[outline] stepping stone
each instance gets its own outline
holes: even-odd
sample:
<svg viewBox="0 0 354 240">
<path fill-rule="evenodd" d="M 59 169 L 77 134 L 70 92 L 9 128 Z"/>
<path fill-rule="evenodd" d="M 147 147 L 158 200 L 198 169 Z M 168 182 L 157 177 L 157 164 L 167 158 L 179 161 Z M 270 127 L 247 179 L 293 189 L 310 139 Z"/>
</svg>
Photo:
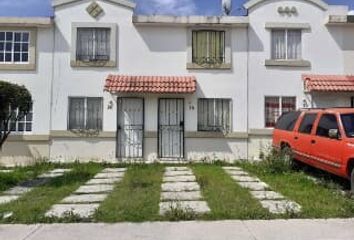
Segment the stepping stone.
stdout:
<svg viewBox="0 0 354 240">
<path fill-rule="evenodd" d="M 165 170 L 170 172 L 173 171 L 187 171 L 191 169 L 187 167 L 166 167 Z"/>
<path fill-rule="evenodd" d="M 107 194 L 83 194 L 81 195 L 72 195 L 67 197 L 60 202 L 62 203 L 99 203 L 104 201 L 107 196 Z"/>
<path fill-rule="evenodd" d="M 108 172 L 106 173 L 102 172 L 97 174 L 94 176 L 94 179 L 99 179 L 116 178 L 123 178 L 125 173 L 126 172 Z"/>
<path fill-rule="evenodd" d="M 254 191 L 267 190 L 269 187 L 266 183 L 262 182 L 238 182 L 238 183 L 241 187 L 249 189 Z"/>
<path fill-rule="evenodd" d="M 122 180 L 122 178 L 111 178 L 103 179 L 105 178 L 99 179 L 101 178 L 95 179 L 96 178 L 92 179 L 85 183 L 85 185 L 94 185 L 107 184 L 111 185 L 116 183 Z"/>
<path fill-rule="evenodd" d="M 249 175 L 248 173 L 244 171 L 234 170 L 225 170 L 226 172 L 227 173 L 232 176 L 249 176 Z"/>
<path fill-rule="evenodd" d="M 104 169 L 103 169 L 101 173 L 113 173 L 122 172 L 126 172 L 126 168 L 106 168 Z"/>
<path fill-rule="evenodd" d="M 164 215 L 172 209 L 180 209 L 186 212 L 190 212 L 189 211 L 196 213 L 194 214 L 204 214 L 210 212 L 210 209 L 205 201 L 175 201 L 173 202 L 162 202 L 159 204 L 160 208 L 160 215 Z"/>
<path fill-rule="evenodd" d="M 278 214 L 293 213 L 297 213 L 301 211 L 301 206 L 298 204 L 294 202 L 286 200 L 262 200 L 264 201 L 260 201 L 261 205 L 265 208 L 267 208 L 271 213 Z"/>
<path fill-rule="evenodd" d="M 161 199 L 162 201 L 166 201 L 175 200 L 175 201 L 186 200 L 190 201 L 191 200 L 201 200 L 202 198 L 200 191 L 192 191 L 188 192 L 162 192 L 161 195 Z"/>
<path fill-rule="evenodd" d="M 238 167 L 231 166 L 227 166 L 225 167 L 221 167 L 225 170 L 235 170 L 242 171 L 242 168 Z"/>
<path fill-rule="evenodd" d="M 164 177 L 180 176 L 194 176 L 192 171 L 190 170 L 188 171 L 177 171 L 165 172 Z"/>
<path fill-rule="evenodd" d="M 10 202 L 13 201 L 17 200 L 20 196 L 12 195 L 10 196 L 0 196 L 0 204 L 5 204 Z"/>
<path fill-rule="evenodd" d="M 163 182 L 194 182 L 196 181 L 196 177 L 191 175 L 187 176 L 177 176 L 165 177 L 163 178 Z"/>
<path fill-rule="evenodd" d="M 64 174 L 65 173 L 70 172 L 73 170 L 71 169 L 55 169 L 49 172 L 52 173 L 60 173 Z"/>
<path fill-rule="evenodd" d="M 77 194 L 83 194 L 100 193 L 107 193 L 112 191 L 114 187 L 113 185 L 101 184 L 99 185 L 84 185 L 78 188 L 74 193 Z"/>
<path fill-rule="evenodd" d="M 37 177 L 40 178 L 53 178 L 60 177 L 64 175 L 63 173 L 47 173 L 43 174 Z"/>
<path fill-rule="evenodd" d="M 99 205 L 100 204 L 59 204 L 52 206 L 52 208 L 44 215 L 47 217 L 57 217 L 61 218 L 67 216 L 65 215 L 73 214 L 78 216 L 82 218 L 89 218 L 94 214 L 96 209 L 98 209 Z"/>
<path fill-rule="evenodd" d="M 249 192 L 251 193 L 253 197 L 259 200 L 271 200 L 280 199 L 284 199 L 284 196 L 276 192 L 272 191 L 253 191 Z"/>
<path fill-rule="evenodd" d="M 0 173 L 11 173 L 15 170 L 0 170 Z"/>
<path fill-rule="evenodd" d="M 22 195 L 32 190 L 31 187 L 26 187 L 16 186 L 18 187 L 14 187 L 4 192 L 4 195 Z"/>
<path fill-rule="evenodd" d="M 195 182 L 174 182 L 172 183 L 163 183 L 161 187 L 163 193 L 164 192 L 176 192 L 193 191 L 199 191 L 200 189 L 199 185 Z"/>
<path fill-rule="evenodd" d="M 259 182 L 261 181 L 257 178 L 252 177 L 248 176 L 233 175 L 231 176 L 232 178 L 233 179 L 238 182 Z"/>
</svg>

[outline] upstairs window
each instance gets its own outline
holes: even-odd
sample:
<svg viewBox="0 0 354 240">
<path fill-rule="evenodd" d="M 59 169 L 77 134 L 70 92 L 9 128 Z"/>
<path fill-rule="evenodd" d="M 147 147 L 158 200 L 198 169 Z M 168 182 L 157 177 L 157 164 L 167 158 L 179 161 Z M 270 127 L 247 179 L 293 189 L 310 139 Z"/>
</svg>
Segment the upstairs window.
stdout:
<svg viewBox="0 0 354 240">
<path fill-rule="evenodd" d="M 0 31 L 0 64 L 14 64 L 29 63 L 29 52 L 30 36 L 30 32 L 4 31 Z"/>
<path fill-rule="evenodd" d="M 192 32 L 192 62 L 199 65 L 214 65 L 221 64 L 225 63 L 225 31 L 198 30 Z"/>
<path fill-rule="evenodd" d="M 102 130 L 103 120 L 103 102 L 102 98 L 86 98 L 69 98 L 69 130 Z"/>
<path fill-rule="evenodd" d="M 272 31 L 271 56 L 273 60 L 299 60 L 301 59 L 302 43 L 302 38 L 301 34 L 302 34 L 301 30 L 286 29 L 278 30 L 273 29 Z"/>
<path fill-rule="evenodd" d="M 77 28 L 77 37 L 76 56 L 76 60 L 85 62 L 110 61 L 110 40 L 111 28 Z"/>
<path fill-rule="evenodd" d="M 223 132 L 228 133 L 231 129 L 231 100 L 227 99 L 198 99 L 198 131 L 206 131 Z"/>
<path fill-rule="evenodd" d="M 280 116 L 285 113 L 296 110 L 296 98 L 294 97 L 265 97 L 265 127 L 275 127 L 277 121 Z"/>
</svg>

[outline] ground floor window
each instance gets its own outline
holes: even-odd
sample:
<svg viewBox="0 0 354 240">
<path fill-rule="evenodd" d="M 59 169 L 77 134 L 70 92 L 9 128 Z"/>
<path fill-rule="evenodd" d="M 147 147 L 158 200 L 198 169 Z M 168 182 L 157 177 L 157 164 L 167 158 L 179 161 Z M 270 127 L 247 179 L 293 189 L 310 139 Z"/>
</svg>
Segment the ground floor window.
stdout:
<svg viewBox="0 0 354 240">
<path fill-rule="evenodd" d="M 291 111 L 296 110 L 296 97 L 285 97 L 274 96 L 270 97 L 265 97 L 265 127 L 274 127 L 276 124 L 277 119 L 281 116 L 281 114 Z"/>
<path fill-rule="evenodd" d="M 103 122 L 103 99 L 95 97 L 69 97 L 69 117 L 68 126 L 69 130 L 80 130 L 84 129 L 89 130 L 102 130 Z"/>
<path fill-rule="evenodd" d="M 229 132 L 231 129 L 231 99 L 205 99 L 203 98 L 198 100 L 198 131 L 206 131 L 225 132 Z"/>
<path fill-rule="evenodd" d="M 11 114 L 12 112 L 11 116 L 8 127 L 9 127 L 12 132 L 20 132 L 18 133 L 25 132 L 30 132 L 32 131 L 33 117 L 33 112 L 32 107 L 31 105 L 30 111 L 26 114 L 25 114 L 17 108 L 15 109 L 11 109 L 10 107 Z M 16 120 L 17 118 L 17 122 Z"/>
</svg>

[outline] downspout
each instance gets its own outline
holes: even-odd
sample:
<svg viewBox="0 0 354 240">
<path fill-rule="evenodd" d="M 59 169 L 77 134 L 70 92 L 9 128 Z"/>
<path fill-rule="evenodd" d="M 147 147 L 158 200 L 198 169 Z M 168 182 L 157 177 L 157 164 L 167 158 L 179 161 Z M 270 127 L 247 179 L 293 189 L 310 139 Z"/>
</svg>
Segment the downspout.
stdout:
<svg viewBox="0 0 354 240">
<path fill-rule="evenodd" d="M 50 113 L 49 136 L 49 146 L 48 144 L 49 150 L 49 161 L 51 158 L 51 152 L 52 140 L 51 136 L 52 126 L 52 116 L 53 106 L 53 102 L 54 94 L 53 96 L 54 90 L 54 76 L 55 76 L 54 72 L 55 54 L 56 36 L 55 13 L 53 17 L 53 37 L 52 54 L 51 79 L 50 98 Z"/>
<path fill-rule="evenodd" d="M 246 147 L 247 151 L 246 156 L 248 161 L 249 159 L 249 144 L 250 139 L 249 130 L 249 95 L 250 91 L 249 86 L 249 72 L 250 64 L 249 60 L 250 54 L 250 50 L 249 45 L 250 47 L 249 33 L 249 29 L 250 25 L 248 25 L 246 33 L 247 47 L 247 62 L 246 81 L 246 89 L 247 87 L 246 99 L 247 119 L 246 128 L 247 126 L 247 142 Z M 247 17 L 248 15 L 248 9 L 247 11 Z"/>
</svg>

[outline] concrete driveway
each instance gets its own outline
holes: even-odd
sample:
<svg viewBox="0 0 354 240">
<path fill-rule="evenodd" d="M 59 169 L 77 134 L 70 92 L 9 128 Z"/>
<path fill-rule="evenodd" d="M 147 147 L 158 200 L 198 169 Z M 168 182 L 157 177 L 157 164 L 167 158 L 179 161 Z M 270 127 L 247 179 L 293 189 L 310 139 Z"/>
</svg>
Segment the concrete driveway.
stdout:
<svg viewBox="0 0 354 240">
<path fill-rule="evenodd" d="M 135 223 L 103 224 L 86 223 L 78 224 L 50 224 L 28 225 L 0 225 L 0 240 L 79 240 L 83 239 L 88 240 L 173 240 L 232 240 L 239 239 L 246 240 L 250 239 L 255 240 L 280 240 L 295 239 L 320 240 L 339 239 L 354 240 L 354 219 L 331 219 L 329 220 L 281 220 L 261 221 L 257 220 L 253 221 L 226 221 L 204 222 L 183 222 L 173 223 L 169 222 Z"/>
</svg>

